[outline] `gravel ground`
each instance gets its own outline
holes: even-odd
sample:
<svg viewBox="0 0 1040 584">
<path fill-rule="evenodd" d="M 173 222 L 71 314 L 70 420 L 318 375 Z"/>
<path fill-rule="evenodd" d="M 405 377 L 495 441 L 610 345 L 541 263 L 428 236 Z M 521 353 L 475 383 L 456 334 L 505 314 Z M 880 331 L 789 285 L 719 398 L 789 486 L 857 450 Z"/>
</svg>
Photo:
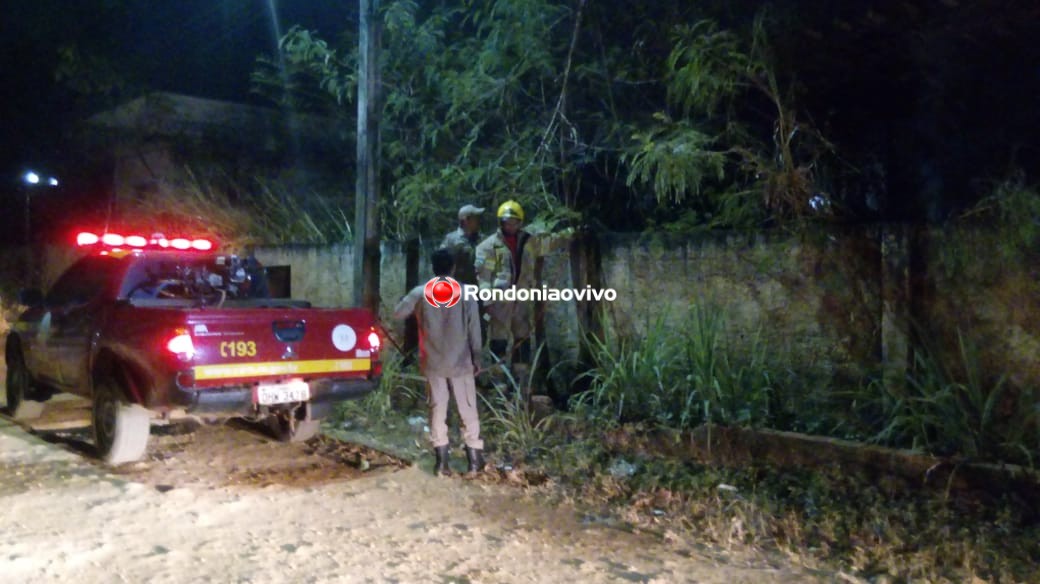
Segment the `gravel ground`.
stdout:
<svg viewBox="0 0 1040 584">
<path fill-rule="evenodd" d="M 155 427 L 146 461 L 115 469 L 105 468 L 90 457 L 89 432 L 75 420 L 85 412 L 83 402 L 61 400 L 50 404 L 35 432 L 0 417 L 0 559 L 4 582 L 454 582 L 485 583 L 510 582 L 801 582 L 834 581 L 772 559 L 705 549 L 679 539 L 631 532 L 586 519 L 572 507 L 546 504 L 544 491 L 492 482 L 434 478 L 425 459 L 418 467 L 370 448 L 325 437 L 303 444 L 278 444 L 247 425 Z"/>
</svg>

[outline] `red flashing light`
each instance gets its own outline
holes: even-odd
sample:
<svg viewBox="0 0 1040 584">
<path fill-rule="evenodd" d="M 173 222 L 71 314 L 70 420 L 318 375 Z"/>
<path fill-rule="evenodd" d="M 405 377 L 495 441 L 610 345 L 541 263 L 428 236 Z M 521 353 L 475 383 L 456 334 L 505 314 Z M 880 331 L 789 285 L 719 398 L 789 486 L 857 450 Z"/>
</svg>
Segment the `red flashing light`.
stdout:
<svg viewBox="0 0 1040 584">
<path fill-rule="evenodd" d="M 369 334 L 368 339 L 369 346 L 372 351 L 379 351 L 381 344 L 381 340 L 377 332 L 373 329 Z"/>
<path fill-rule="evenodd" d="M 106 233 L 101 236 L 101 242 L 106 245 L 111 246 L 120 246 L 125 244 L 125 238 L 121 235 L 110 233 Z"/>
<path fill-rule="evenodd" d="M 215 244 L 212 240 L 200 238 L 192 239 L 181 237 L 169 239 L 160 234 L 156 234 L 149 238 L 139 235 L 133 235 L 125 236 L 113 233 L 105 233 L 100 235 L 89 232 L 79 232 L 76 237 L 76 245 L 83 247 L 91 246 L 99 243 L 109 248 L 117 248 L 121 246 L 138 249 L 153 247 L 167 249 L 209 251 L 215 249 Z"/>
</svg>

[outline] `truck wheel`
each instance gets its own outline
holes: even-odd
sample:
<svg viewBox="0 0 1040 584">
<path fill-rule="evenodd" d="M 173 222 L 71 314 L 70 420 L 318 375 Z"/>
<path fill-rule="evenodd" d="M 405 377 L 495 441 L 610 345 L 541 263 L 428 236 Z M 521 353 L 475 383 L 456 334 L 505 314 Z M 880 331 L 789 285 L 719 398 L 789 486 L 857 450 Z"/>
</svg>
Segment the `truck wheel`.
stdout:
<svg viewBox="0 0 1040 584">
<path fill-rule="evenodd" d="M 25 364 L 22 352 L 15 347 L 8 356 L 6 383 L 6 395 L 8 412 L 14 419 L 30 419 L 39 417 L 42 413 L 42 404 L 26 402 L 34 396 L 31 376 Z"/>
<path fill-rule="evenodd" d="M 304 419 L 299 419 L 291 412 L 273 412 L 266 417 L 267 426 L 277 440 L 284 442 L 303 442 L 315 436 L 320 428 L 321 419 L 312 419 L 308 416 Z"/>
<path fill-rule="evenodd" d="M 126 400 L 119 384 L 112 378 L 101 380 L 96 386 L 92 407 L 92 423 L 95 443 L 98 456 L 106 463 L 115 465 L 138 460 L 144 456 L 150 431 L 150 415 L 148 410 L 139 405 L 130 403 Z"/>
</svg>

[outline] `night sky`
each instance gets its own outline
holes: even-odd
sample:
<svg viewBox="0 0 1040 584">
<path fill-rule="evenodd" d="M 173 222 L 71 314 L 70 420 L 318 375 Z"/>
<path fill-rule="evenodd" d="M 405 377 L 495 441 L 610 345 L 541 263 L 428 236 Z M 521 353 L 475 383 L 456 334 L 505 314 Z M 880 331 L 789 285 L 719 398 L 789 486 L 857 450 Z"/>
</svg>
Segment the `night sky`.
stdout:
<svg viewBox="0 0 1040 584">
<path fill-rule="evenodd" d="M 27 169 L 37 169 L 44 173 L 60 173 L 65 156 L 61 138 L 76 121 L 150 91 L 166 91 L 230 101 L 264 104 L 263 99 L 250 93 L 250 78 L 257 56 L 275 54 L 278 35 L 297 23 L 331 40 L 348 27 L 356 27 L 357 2 L 252 0 L 40 0 L 31 2 L 4 0 L 0 31 L 0 68 L 6 85 L 0 95 L 3 121 L 0 125 L 0 191 L 4 205 L 1 241 L 21 240 L 24 193 L 21 178 Z M 73 45 L 101 54 L 118 54 L 120 72 L 128 78 L 126 87 L 107 96 L 84 99 L 54 79 L 59 48 Z M 53 189 L 40 189 L 32 194 L 44 205 L 52 198 L 68 196 Z"/>
</svg>

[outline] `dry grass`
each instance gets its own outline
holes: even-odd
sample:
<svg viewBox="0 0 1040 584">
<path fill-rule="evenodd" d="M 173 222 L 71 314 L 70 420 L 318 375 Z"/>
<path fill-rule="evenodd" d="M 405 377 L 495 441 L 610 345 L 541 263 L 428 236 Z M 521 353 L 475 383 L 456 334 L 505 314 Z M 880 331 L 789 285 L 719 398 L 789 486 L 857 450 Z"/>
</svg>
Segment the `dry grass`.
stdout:
<svg viewBox="0 0 1040 584">
<path fill-rule="evenodd" d="M 253 244 L 269 244 L 306 243 L 327 244 L 346 242 L 351 238 L 350 223 L 344 206 L 348 201 L 336 201 L 312 192 L 304 193 L 294 192 L 277 181 L 257 178 L 250 184 L 235 184 L 225 178 L 221 180 L 197 176 L 188 168 L 184 182 L 169 189 L 147 193 L 120 205 L 115 221 L 131 229 L 140 229 L 145 226 L 154 232 L 204 234 L 218 239 L 225 248 L 234 249 Z"/>
<path fill-rule="evenodd" d="M 869 476 L 852 468 L 788 471 L 763 467 L 721 468 L 648 457 L 624 461 L 629 472 L 617 472 L 619 458 L 603 450 L 578 453 L 562 445 L 554 450 L 564 455 L 538 461 L 575 502 L 612 514 L 637 529 L 655 532 L 666 538 L 685 537 L 717 548 L 755 550 L 767 555 L 779 554 L 809 568 L 841 572 L 854 581 L 991 582 L 1017 582 L 1040 581 L 1040 507 L 994 488 L 992 493 L 972 493 L 951 498 L 889 476 Z M 595 443 L 585 440 L 580 449 L 596 449 Z"/>
</svg>

